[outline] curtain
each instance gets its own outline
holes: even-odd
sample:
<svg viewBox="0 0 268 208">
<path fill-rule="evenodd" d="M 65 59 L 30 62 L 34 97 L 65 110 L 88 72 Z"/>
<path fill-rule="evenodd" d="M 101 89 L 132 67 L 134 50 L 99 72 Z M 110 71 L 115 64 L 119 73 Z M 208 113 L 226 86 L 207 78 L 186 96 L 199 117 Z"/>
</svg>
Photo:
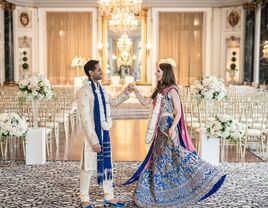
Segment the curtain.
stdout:
<svg viewBox="0 0 268 208">
<path fill-rule="evenodd" d="M 72 59 L 76 56 L 85 58 L 90 59 L 92 55 L 92 12 L 47 12 L 47 45 L 48 77 L 52 84 L 71 85 L 74 81 L 74 77 L 79 76 L 84 76 L 83 68 L 77 69 L 71 67 Z"/>
<path fill-rule="evenodd" d="M 175 76 L 178 85 L 188 85 L 192 84 L 194 80 L 198 79 L 202 74 L 202 53 L 203 31 L 203 13 L 199 12 L 160 12 L 159 17 L 159 55 L 158 53 L 159 60 L 163 58 L 173 58 L 176 62 Z"/>
</svg>

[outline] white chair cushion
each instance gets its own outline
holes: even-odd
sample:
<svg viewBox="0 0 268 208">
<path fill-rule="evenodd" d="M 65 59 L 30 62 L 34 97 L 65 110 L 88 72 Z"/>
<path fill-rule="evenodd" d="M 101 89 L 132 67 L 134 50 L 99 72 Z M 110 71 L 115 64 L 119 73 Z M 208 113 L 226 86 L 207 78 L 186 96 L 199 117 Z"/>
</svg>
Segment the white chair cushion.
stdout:
<svg viewBox="0 0 268 208">
<path fill-rule="evenodd" d="M 190 122 L 188 123 L 187 124 L 188 127 L 192 127 L 193 129 L 200 128 L 200 123 L 198 122 L 194 122 L 191 124 Z M 201 123 L 201 127 L 204 127 L 204 123 Z"/>
<path fill-rule="evenodd" d="M 262 132 L 260 131 L 262 130 L 256 129 L 248 129 L 247 131 L 247 135 L 250 136 L 260 136 Z"/>
</svg>

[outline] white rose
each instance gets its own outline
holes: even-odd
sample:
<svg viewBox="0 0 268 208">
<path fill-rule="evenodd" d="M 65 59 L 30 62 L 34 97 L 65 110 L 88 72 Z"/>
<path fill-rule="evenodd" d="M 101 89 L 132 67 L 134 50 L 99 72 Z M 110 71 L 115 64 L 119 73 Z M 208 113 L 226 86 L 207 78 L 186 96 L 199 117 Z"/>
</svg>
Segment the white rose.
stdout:
<svg viewBox="0 0 268 208">
<path fill-rule="evenodd" d="M 231 134 L 227 131 L 224 131 L 221 135 L 222 138 L 225 139 L 229 137 L 230 135 Z"/>
<path fill-rule="evenodd" d="M 205 78 L 202 82 L 203 86 L 205 87 L 209 87 L 211 82 L 210 83 L 210 79 Z"/>
<path fill-rule="evenodd" d="M 211 100 L 213 97 L 213 92 L 211 91 L 207 91 L 203 93 L 205 100 Z"/>
<path fill-rule="evenodd" d="M 220 122 L 215 122 L 214 125 L 214 129 L 217 131 L 219 131 L 222 127 Z"/>
</svg>

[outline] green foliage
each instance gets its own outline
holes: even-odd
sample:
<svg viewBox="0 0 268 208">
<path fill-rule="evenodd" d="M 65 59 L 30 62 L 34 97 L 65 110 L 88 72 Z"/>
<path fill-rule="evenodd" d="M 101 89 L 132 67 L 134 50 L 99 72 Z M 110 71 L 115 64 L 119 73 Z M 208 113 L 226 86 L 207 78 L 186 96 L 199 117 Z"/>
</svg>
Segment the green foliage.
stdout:
<svg viewBox="0 0 268 208">
<path fill-rule="evenodd" d="M 232 53 L 233 57 L 231 59 L 232 63 L 230 65 L 230 70 L 236 70 L 236 66 L 238 66 L 234 63 L 238 60 L 237 59 L 235 56 L 236 56 L 236 51 L 233 51 Z"/>
<path fill-rule="evenodd" d="M 236 68 L 236 64 L 232 63 L 230 66 L 231 71 L 232 70 L 235 70 Z"/>
<path fill-rule="evenodd" d="M 28 69 L 29 67 L 30 66 L 26 63 L 23 63 L 22 66 L 23 69 Z"/>
</svg>

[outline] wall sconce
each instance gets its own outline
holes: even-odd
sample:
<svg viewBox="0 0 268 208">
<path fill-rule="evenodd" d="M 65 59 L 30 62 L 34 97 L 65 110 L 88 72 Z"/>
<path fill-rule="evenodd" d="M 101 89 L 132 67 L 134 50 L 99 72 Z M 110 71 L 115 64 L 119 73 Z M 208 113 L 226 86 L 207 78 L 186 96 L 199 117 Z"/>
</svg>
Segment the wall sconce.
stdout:
<svg viewBox="0 0 268 208">
<path fill-rule="evenodd" d="M 62 30 L 60 30 L 59 33 L 60 37 L 64 36 L 65 32 Z"/>
<path fill-rule="evenodd" d="M 99 50 L 99 55 L 102 56 L 103 46 L 104 48 L 103 43 L 102 44 L 101 42 L 97 44 L 98 52 Z"/>
<path fill-rule="evenodd" d="M 101 50 L 99 51 L 103 50 L 103 42 L 102 44 L 101 42 L 97 44 L 98 50 Z"/>
<path fill-rule="evenodd" d="M 115 59 L 116 61 L 117 57 L 114 53 L 112 57 L 114 61 Z"/>
<path fill-rule="evenodd" d="M 146 46 L 146 48 L 149 52 L 151 50 L 152 46 L 152 44 L 151 43 L 147 43 Z"/>
<path fill-rule="evenodd" d="M 147 55 L 151 54 L 150 53 L 151 47 L 152 49 L 152 44 L 151 43 L 147 43 L 146 46 Z"/>
</svg>

